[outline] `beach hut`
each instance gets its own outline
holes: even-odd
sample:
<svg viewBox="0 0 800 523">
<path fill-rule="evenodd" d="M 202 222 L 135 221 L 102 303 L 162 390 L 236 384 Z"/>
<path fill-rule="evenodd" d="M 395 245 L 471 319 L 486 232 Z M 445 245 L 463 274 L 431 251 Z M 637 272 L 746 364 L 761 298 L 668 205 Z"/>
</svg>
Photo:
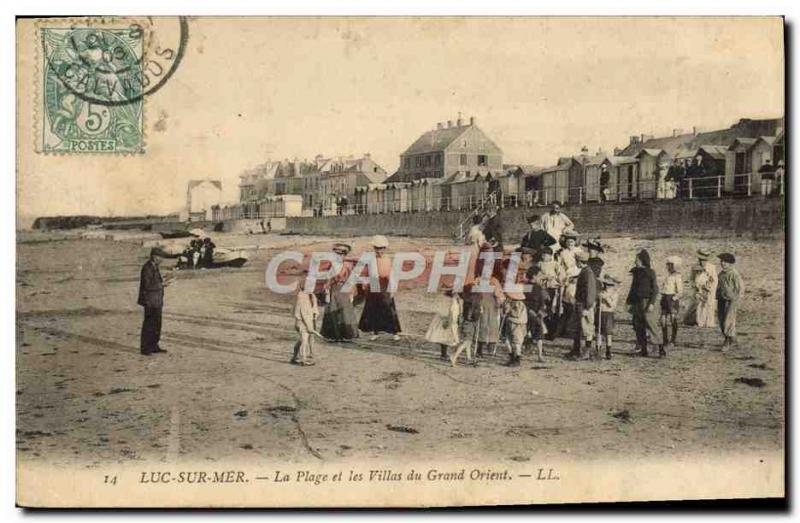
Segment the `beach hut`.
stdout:
<svg viewBox="0 0 800 523">
<path fill-rule="evenodd" d="M 636 156 L 638 163 L 638 175 L 635 180 L 633 197 L 641 199 L 655 199 L 657 194 L 664 194 L 663 180 L 671 158 L 667 152 L 661 149 L 643 148 Z M 661 181 L 661 187 L 658 186 Z"/>
</svg>

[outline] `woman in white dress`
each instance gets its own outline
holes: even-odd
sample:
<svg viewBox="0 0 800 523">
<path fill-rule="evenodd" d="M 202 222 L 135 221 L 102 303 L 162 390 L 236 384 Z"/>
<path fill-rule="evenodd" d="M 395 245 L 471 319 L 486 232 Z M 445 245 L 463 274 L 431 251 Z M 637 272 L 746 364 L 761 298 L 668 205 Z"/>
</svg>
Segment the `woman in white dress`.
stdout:
<svg viewBox="0 0 800 523">
<path fill-rule="evenodd" d="M 708 251 L 702 249 L 697 251 L 698 263 L 692 268 L 691 277 L 691 287 L 692 295 L 689 299 L 689 303 L 685 319 L 685 324 L 713 328 L 717 327 L 716 310 L 716 291 L 718 283 L 718 275 L 716 267 L 710 260 L 712 254 Z"/>
</svg>

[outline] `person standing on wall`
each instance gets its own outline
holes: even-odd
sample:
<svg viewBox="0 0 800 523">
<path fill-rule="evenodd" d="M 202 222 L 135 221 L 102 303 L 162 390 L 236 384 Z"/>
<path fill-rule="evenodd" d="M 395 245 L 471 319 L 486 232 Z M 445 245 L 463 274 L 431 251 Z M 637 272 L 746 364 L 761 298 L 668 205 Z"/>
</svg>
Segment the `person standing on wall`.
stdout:
<svg viewBox="0 0 800 523">
<path fill-rule="evenodd" d="M 561 203 L 557 201 L 553 203 L 550 211 L 541 217 L 541 223 L 542 229 L 550 235 L 556 242 L 560 241 L 563 234 L 574 229 L 574 224 L 570 218 L 565 213 L 561 212 Z"/>
</svg>

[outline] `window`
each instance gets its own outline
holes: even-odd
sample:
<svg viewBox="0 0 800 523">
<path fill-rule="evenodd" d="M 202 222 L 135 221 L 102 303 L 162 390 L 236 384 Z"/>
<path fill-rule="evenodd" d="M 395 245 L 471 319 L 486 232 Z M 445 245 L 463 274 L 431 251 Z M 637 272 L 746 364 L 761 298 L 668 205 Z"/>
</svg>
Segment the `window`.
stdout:
<svg viewBox="0 0 800 523">
<path fill-rule="evenodd" d="M 465 154 L 461 154 L 460 156 L 460 160 L 459 164 L 462 166 L 466 166 L 467 164 L 467 155 Z"/>
<path fill-rule="evenodd" d="M 488 160 L 486 155 L 478 155 L 478 166 L 487 166 L 488 164 Z"/>
<path fill-rule="evenodd" d="M 434 164 L 435 166 L 439 166 L 441 163 L 441 156 L 440 154 L 436 154 L 435 156 L 434 154 Z"/>
</svg>

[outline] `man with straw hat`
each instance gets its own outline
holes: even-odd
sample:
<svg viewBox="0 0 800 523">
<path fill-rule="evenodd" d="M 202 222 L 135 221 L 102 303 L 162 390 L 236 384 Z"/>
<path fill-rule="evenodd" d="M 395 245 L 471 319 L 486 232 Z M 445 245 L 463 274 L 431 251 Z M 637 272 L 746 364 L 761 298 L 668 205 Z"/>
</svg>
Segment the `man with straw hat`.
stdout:
<svg viewBox="0 0 800 523">
<path fill-rule="evenodd" d="M 662 356 L 666 356 L 666 350 L 673 347 L 675 343 L 678 330 L 678 320 L 680 309 L 680 301 L 683 290 L 683 280 L 680 272 L 680 268 L 682 261 L 680 257 L 676 256 L 668 256 L 666 260 L 667 276 L 661 283 L 661 296 L 660 305 L 661 309 L 660 322 L 662 330 L 663 343 Z"/>
<path fill-rule="evenodd" d="M 372 333 L 371 340 L 375 340 L 380 332 L 392 334 L 395 341 L 399 340 L 401 329 L 393 294 L 388 291 L 392 263 L 390 258 L 386 254 L 389 243 L 386 237 L 381 235 L 377 235 L 372 238 L 371 244 L 375 252 L 380 290 L 373 292 L 371 288 L 367 290 L 364 308 L 359 323 L 359 330 Z"/>
<path fill-rule="evenodd" d="M 716 293 L 719 326 L 725 339 L 721 351 L 725 352 L 736 343 L 736 316 L 739 300 L 744 291 L 744 282 L 735 268 L 736 259 L 732 253 L 723 253 L 718 256 L 722 267 L 719 277 L 719 283 Z"/>
</svg>

